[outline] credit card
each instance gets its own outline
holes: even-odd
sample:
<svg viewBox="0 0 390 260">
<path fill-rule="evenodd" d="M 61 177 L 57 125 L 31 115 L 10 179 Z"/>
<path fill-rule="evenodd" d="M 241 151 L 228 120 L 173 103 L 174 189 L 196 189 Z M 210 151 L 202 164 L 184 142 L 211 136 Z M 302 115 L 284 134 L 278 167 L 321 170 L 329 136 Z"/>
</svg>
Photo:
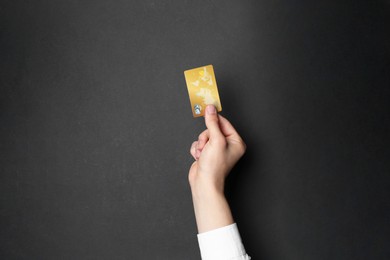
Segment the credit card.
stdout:
<svg viewBox="0 0 390 260">
<path fill-rule="evenodd" d="M 192 69 L 184 71 L 185 78 L 189 95 L 192 111 L 194 117 L 199 117 L 204 115 L 204 112 L 207 105 L 211 104 L 215 106 L 218 112 L 222 111 L 222 108 L 217 87 L 214 71 L 212 65 L 208 65 L 201 67 Z"/>
</svg>

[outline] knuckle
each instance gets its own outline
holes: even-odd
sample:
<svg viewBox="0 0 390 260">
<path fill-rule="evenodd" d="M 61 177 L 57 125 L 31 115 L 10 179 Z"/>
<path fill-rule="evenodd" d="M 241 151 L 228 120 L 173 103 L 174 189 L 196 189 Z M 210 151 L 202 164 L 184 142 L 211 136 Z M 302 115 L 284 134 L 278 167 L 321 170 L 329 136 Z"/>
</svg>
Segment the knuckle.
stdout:
<svg viewBox="0 0 390 260">
<path fill-rule="evenodd" d="M 217 124 L 218 122 L 218 118 L 216 117 L 209 117 L 207 121 L 209 124 Z"/>
<path fill-rule="evenodd" d="M 247 146 L 245 142 L 243 141 L 242 140 L 241 144 L 244 151 L 245 152 L 247 148 Z"/>
<path fill-rule="evenodd" d="M 190 153 L 192 153 L 192 152 L 195 148 L 196 141 L 195 143 L 194 141 L 191 145 L 189 151 L 190 149 Z"/>
<path fill-rule="evenodd" d="M 227 143 L 226 139 L 222 136 L 218 136 L 214 138 L 214 142 L 218 145 L 224 147 L 228 144 Z"/>
<path fill-rule="evenodd" d="M 242 141 L 238 143 L 236 147 L 237 154 L 238 153 L 241 157 L 244 153 L 245 154 L 247 148 L 246 144 Z"/>
<path fill-rule="evenodd" d="M 241 145 L 239 146 L 241 154 L 244 154 L 246 152 L 247 146 L 243 141 L 239 144 Z"/>
<path fill-rule="evenodd" d="M 211 122 L 215 124 L 217 124 L 219 120 L 218 121 L 218 117 L 215 116 L 215 117 L 210 118 L 210 122 Z"/>
</svg>

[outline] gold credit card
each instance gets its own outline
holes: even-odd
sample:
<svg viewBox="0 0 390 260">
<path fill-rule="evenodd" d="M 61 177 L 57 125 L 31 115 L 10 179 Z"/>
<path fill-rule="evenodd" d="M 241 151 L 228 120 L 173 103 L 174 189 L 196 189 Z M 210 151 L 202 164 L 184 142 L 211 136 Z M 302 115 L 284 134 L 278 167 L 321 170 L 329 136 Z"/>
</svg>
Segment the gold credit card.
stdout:
<svg viewBox="0 0 390 260">
<path fill-rule="evenodd" d="M 189 95 L 193 116 L 196 117 L 203 116 L 206 106 L 210 104 L 214 105 L 219 113 L 222 109 L 217 87 L 214 71 L 212 65 L 208 65 L 201 67 L 192 69 L 184 71 L 185 78 Z"/>
</svg>

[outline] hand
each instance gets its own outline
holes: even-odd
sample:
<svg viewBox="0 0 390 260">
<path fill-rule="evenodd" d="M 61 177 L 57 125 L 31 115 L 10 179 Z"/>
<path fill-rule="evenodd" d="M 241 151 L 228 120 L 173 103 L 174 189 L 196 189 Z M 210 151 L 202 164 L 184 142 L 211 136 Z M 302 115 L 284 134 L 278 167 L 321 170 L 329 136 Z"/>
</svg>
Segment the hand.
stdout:
<svg viewBox="0 0 390 260">
<path fill-rule="evenodd" d="M 196 161 L 192 165 L 189 172 L 189 181 L 192 189 L 214 188 L 218 192 L 223 192 L 225 179 L 229 172 L 240 158 L 245 152 L 246 146 L 242 139 L 227 119 L 217 114 L 215 107 L 211 105 L 206 106 L 205 121 L 207 129 L 199 135 L 198 141 L 193 142 L 190 151 Z"/>
<path fill-rule="evenodd" d="M 199 234 L 234 223 L 230 208 L 224 194 L 224 186 L 225 180 L 229 172 L 236 163 L 245 152 L 246 146 L 241 138 L 227 119 L 217 114 L 215 107 L 209 104 L 206 109 L 205 120 L 207 129 L 199 135 L 198 141 L 193 142 L 190 151 L 195 160 L 190 169 L 189 174 L 189 178 L 192 194 L 196 220 Z"/>
</svg>

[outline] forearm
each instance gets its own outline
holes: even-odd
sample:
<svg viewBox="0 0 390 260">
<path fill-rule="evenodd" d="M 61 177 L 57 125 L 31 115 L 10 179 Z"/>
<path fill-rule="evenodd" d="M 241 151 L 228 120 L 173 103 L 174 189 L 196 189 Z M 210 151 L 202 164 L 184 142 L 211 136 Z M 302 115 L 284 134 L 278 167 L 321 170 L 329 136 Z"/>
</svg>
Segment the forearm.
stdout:
<svg viewBox="0 0 390 260">
<path fill-rule="evenodd" d="M 198 234 L 229 225 L 234 223 L 231 211 L 223 192 L 213 187 L 202 187 L 201 189 L 198 187 L 191 187 L 194 208 L 197 225 L 198 229 Z"/>
</svg>

